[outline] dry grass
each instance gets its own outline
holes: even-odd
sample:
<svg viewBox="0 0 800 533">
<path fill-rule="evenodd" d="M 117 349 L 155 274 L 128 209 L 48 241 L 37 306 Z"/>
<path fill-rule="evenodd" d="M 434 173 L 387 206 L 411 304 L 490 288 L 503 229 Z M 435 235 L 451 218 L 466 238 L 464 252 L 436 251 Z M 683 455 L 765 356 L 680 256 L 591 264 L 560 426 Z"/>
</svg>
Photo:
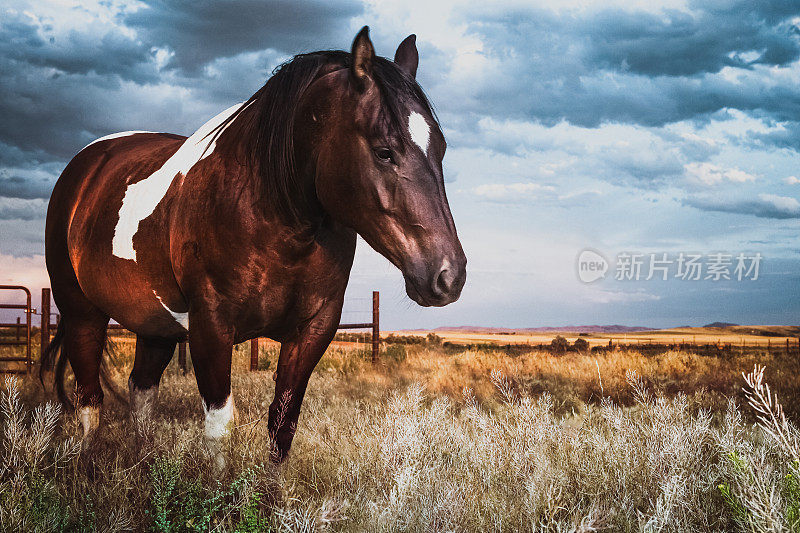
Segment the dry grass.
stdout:
<svg viewBox="0 0 800 533">
<path fill-rule="evenodd" d="M 559 414 L 568 414 L 581 409 L 584 403 L 598 404 L 603 398 L 609 398 L 620 405 L 631 406 L 635 400 L 625 377 L 628 371 L 636 371 L 656 393 L 671 397 L 680 392 L 691 396 L 700 405 L 713 410 L 723 409 L 731 397 L 742 403 L 746 400 L 742 387 L 742 373 L 750 371 L 756 364 L 767 367 L 766 379 L 783 399 L 790 419 L 800 420 L 800 357 L 754 351 L 729 357 L 704 357 L 681 351 L 672 351 L 652 356 L 644 356 L 634 350 L 627 349 L 591 354 L 568 352 L 561 356 L 539 351 L 509 355 L 499 348 L 489 347 L 476 350 L 456 350 L 433 346 L 396 346 L 405 353 L 399 357 L 385 357 L 378 368 L 364 361 L 359 364 L 337 352 L 324 358 L 320 368 L 333 368 L 348 375 L 348 381 L 356 383 L 353 393 L 406 387 L 419 382 L 432 394 L 444 394 L 457 400 L 465 386 L 471 388 L 480 401 L 495 403 L 495 390 L 488 376 L 492 370 L 499 370 L 509 379 L 517 392 L 524 395 L 537 396 L 546 392 L 553 398 L 555 411 Z"/>
<path fill-rule="evenodd" d="M 273 390 L 271 371 L 247 373 L 245 350 L 236 352 L 234 385 L 240 425 L 226 446 L 227 470 L 215 475 L 202 441 L 200 400 L 193 378 L 169 369 L 162 385 L 161 400 L 147 439 L 136 439 L 124 405 L 109 403 L 103 432 L 83 451 L 71 436 L 79 434 L 75 422 L 48 403 L 32 378 L 7 383 L 0 401 L 0 525 L 4 531 L 128 531 L 340 531 L 778 531 L 796 529 L 800 514 L 797 431 L 780 413 L 773 392 L 765 389 L 763 373 L 750 376 L 750 399 L 757 410 L 722 397 L 745 384 L 739 370 L 752 370 L 753 360 L 724 360 L 669 353 L 653 359 L 622 351 L 605 356 L 525 354 L 514 358 L 495 350 L 452 353 L 437 347 L 389 348 L 382 364 L 375 368 L 357 351 L 336 349 L 326 356 L 313 377 L 290 458 L 281 468 L 269 465 L 266 414 Z M 771 361 L 767 381 L 789 388 L 798 374 L 791 361 Z M 130 364 L 130 347 L 122 347 L 120 385 Z M 699 392 L 715 385 L 717 393 Z"/>
</svg>

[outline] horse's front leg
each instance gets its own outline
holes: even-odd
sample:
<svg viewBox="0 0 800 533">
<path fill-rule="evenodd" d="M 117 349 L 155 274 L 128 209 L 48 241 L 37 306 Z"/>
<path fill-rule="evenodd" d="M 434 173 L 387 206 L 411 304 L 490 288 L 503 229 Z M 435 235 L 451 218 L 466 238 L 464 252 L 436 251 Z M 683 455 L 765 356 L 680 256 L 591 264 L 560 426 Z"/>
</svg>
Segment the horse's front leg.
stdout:
<svg viewBox="0 0 800 533">
<path fill-rule="evenodd" d="M 284 460 L 290 448 L 296 429 L 302 402 L 311 373 L 321 358 L 335 334 L 338 324 L 338 312 L 335 317 L 317 317 L 304 327 L 295 338 L 282 343 L 277 368 L 275 396 L 270 408 L 268 425 L 270 437 L 272 441 L 271 460 L 276 463 Z"/>
<path fill-rule="evenodd" d="M 223 440 L 230 435 L 234 423 L 235 407 L 231 391 L 231 367 L 233 343 L 233 329 L 212 311 L 190 311 L 188 341 L 199 392 L 202 398 L 205 415 L 205 426 L 204 433 L 206 445 L 212 453 L 219 468 L 224 467 L 224 459 L 221 452 Z"/>
</svg>

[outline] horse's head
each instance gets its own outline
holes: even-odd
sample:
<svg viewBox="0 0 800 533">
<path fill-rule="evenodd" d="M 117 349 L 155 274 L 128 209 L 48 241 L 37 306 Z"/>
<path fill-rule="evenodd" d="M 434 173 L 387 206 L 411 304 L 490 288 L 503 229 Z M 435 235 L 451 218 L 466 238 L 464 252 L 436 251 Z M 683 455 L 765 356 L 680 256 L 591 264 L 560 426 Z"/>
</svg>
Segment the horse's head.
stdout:
<svg viewBox="0 0 800 533">
<path fill-rule="evenodd" d="M 422 306 L 443 306 L 458 299 L 466 278 L 466 258 L 458 238 L 445 193 L 442 166 L 446 143 L 428 102 L 415 80 L 418 58 L 414 36 L 409 36 L 399 45 L 393 62 L 376 56 L 365 26 L 354 40 L 348 68 L 336 70 L 320 78 L 310 89 L 305 112 L 318 140 L 311 148 L 315 153 L 315 186 L 318 199 L 329 215 L 341 223 L 354 229 L 375 249 L 401 270 L 404 276 L 407 294 Z"/>
</svg>

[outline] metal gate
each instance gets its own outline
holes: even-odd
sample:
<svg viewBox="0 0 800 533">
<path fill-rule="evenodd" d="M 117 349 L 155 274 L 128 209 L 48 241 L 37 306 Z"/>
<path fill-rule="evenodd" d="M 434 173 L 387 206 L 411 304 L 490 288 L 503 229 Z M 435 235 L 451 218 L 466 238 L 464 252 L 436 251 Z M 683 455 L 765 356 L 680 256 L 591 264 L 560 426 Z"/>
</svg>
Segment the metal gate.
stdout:
<svg viewBox="0 0 800 533">
<path fill-rule="evenodd" d="M 24 292 L 26 300 L 25 304 L 19 303 L 10 303 L 6 301 L 0 301 L 0 310 L 4 309 L 21 310 L 25 312 L 25 320 L 23 324 L 18 317 L 16 323 L 0 323 L 0 346 L 24 347 L 24 355 L 15 354 L 12 347 L 11 354 L 0 353 L 0 362 L 19 363 L 25 363 L 24 367 L 12 366 L 0 368 L 0 373 L 25 373 L 30 371 L 32 365 L 31 352 L 31 317 L 32 313 L 31 302 L 31 293 L 27 287 L 12 285 L 0 285 L 0 292 L 5 300 L 5 295 L 11 292 L 20 291 Z"/>
</svg>

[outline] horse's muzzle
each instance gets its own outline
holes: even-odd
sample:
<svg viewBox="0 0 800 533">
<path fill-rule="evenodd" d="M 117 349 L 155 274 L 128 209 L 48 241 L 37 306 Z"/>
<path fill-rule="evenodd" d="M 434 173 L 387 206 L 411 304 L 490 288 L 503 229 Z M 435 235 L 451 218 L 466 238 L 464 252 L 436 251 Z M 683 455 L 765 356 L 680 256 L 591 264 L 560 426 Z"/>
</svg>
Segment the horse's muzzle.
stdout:
<svg viewBox="0 0 800 533">
<path fill-rule="evenodd" d="M 412 268 L 410 272 L 404 272 L 406 291 L 409 297 L 421 306 L 433 306 L 440 307 L 455 302 L 459 298 L 466 280 L 466 259 L 463 254 L 452 259 L 446 258 L 438 262 L 438 265 L 429 264 L 421 265 L 417 268 Z"/>
</svg>

